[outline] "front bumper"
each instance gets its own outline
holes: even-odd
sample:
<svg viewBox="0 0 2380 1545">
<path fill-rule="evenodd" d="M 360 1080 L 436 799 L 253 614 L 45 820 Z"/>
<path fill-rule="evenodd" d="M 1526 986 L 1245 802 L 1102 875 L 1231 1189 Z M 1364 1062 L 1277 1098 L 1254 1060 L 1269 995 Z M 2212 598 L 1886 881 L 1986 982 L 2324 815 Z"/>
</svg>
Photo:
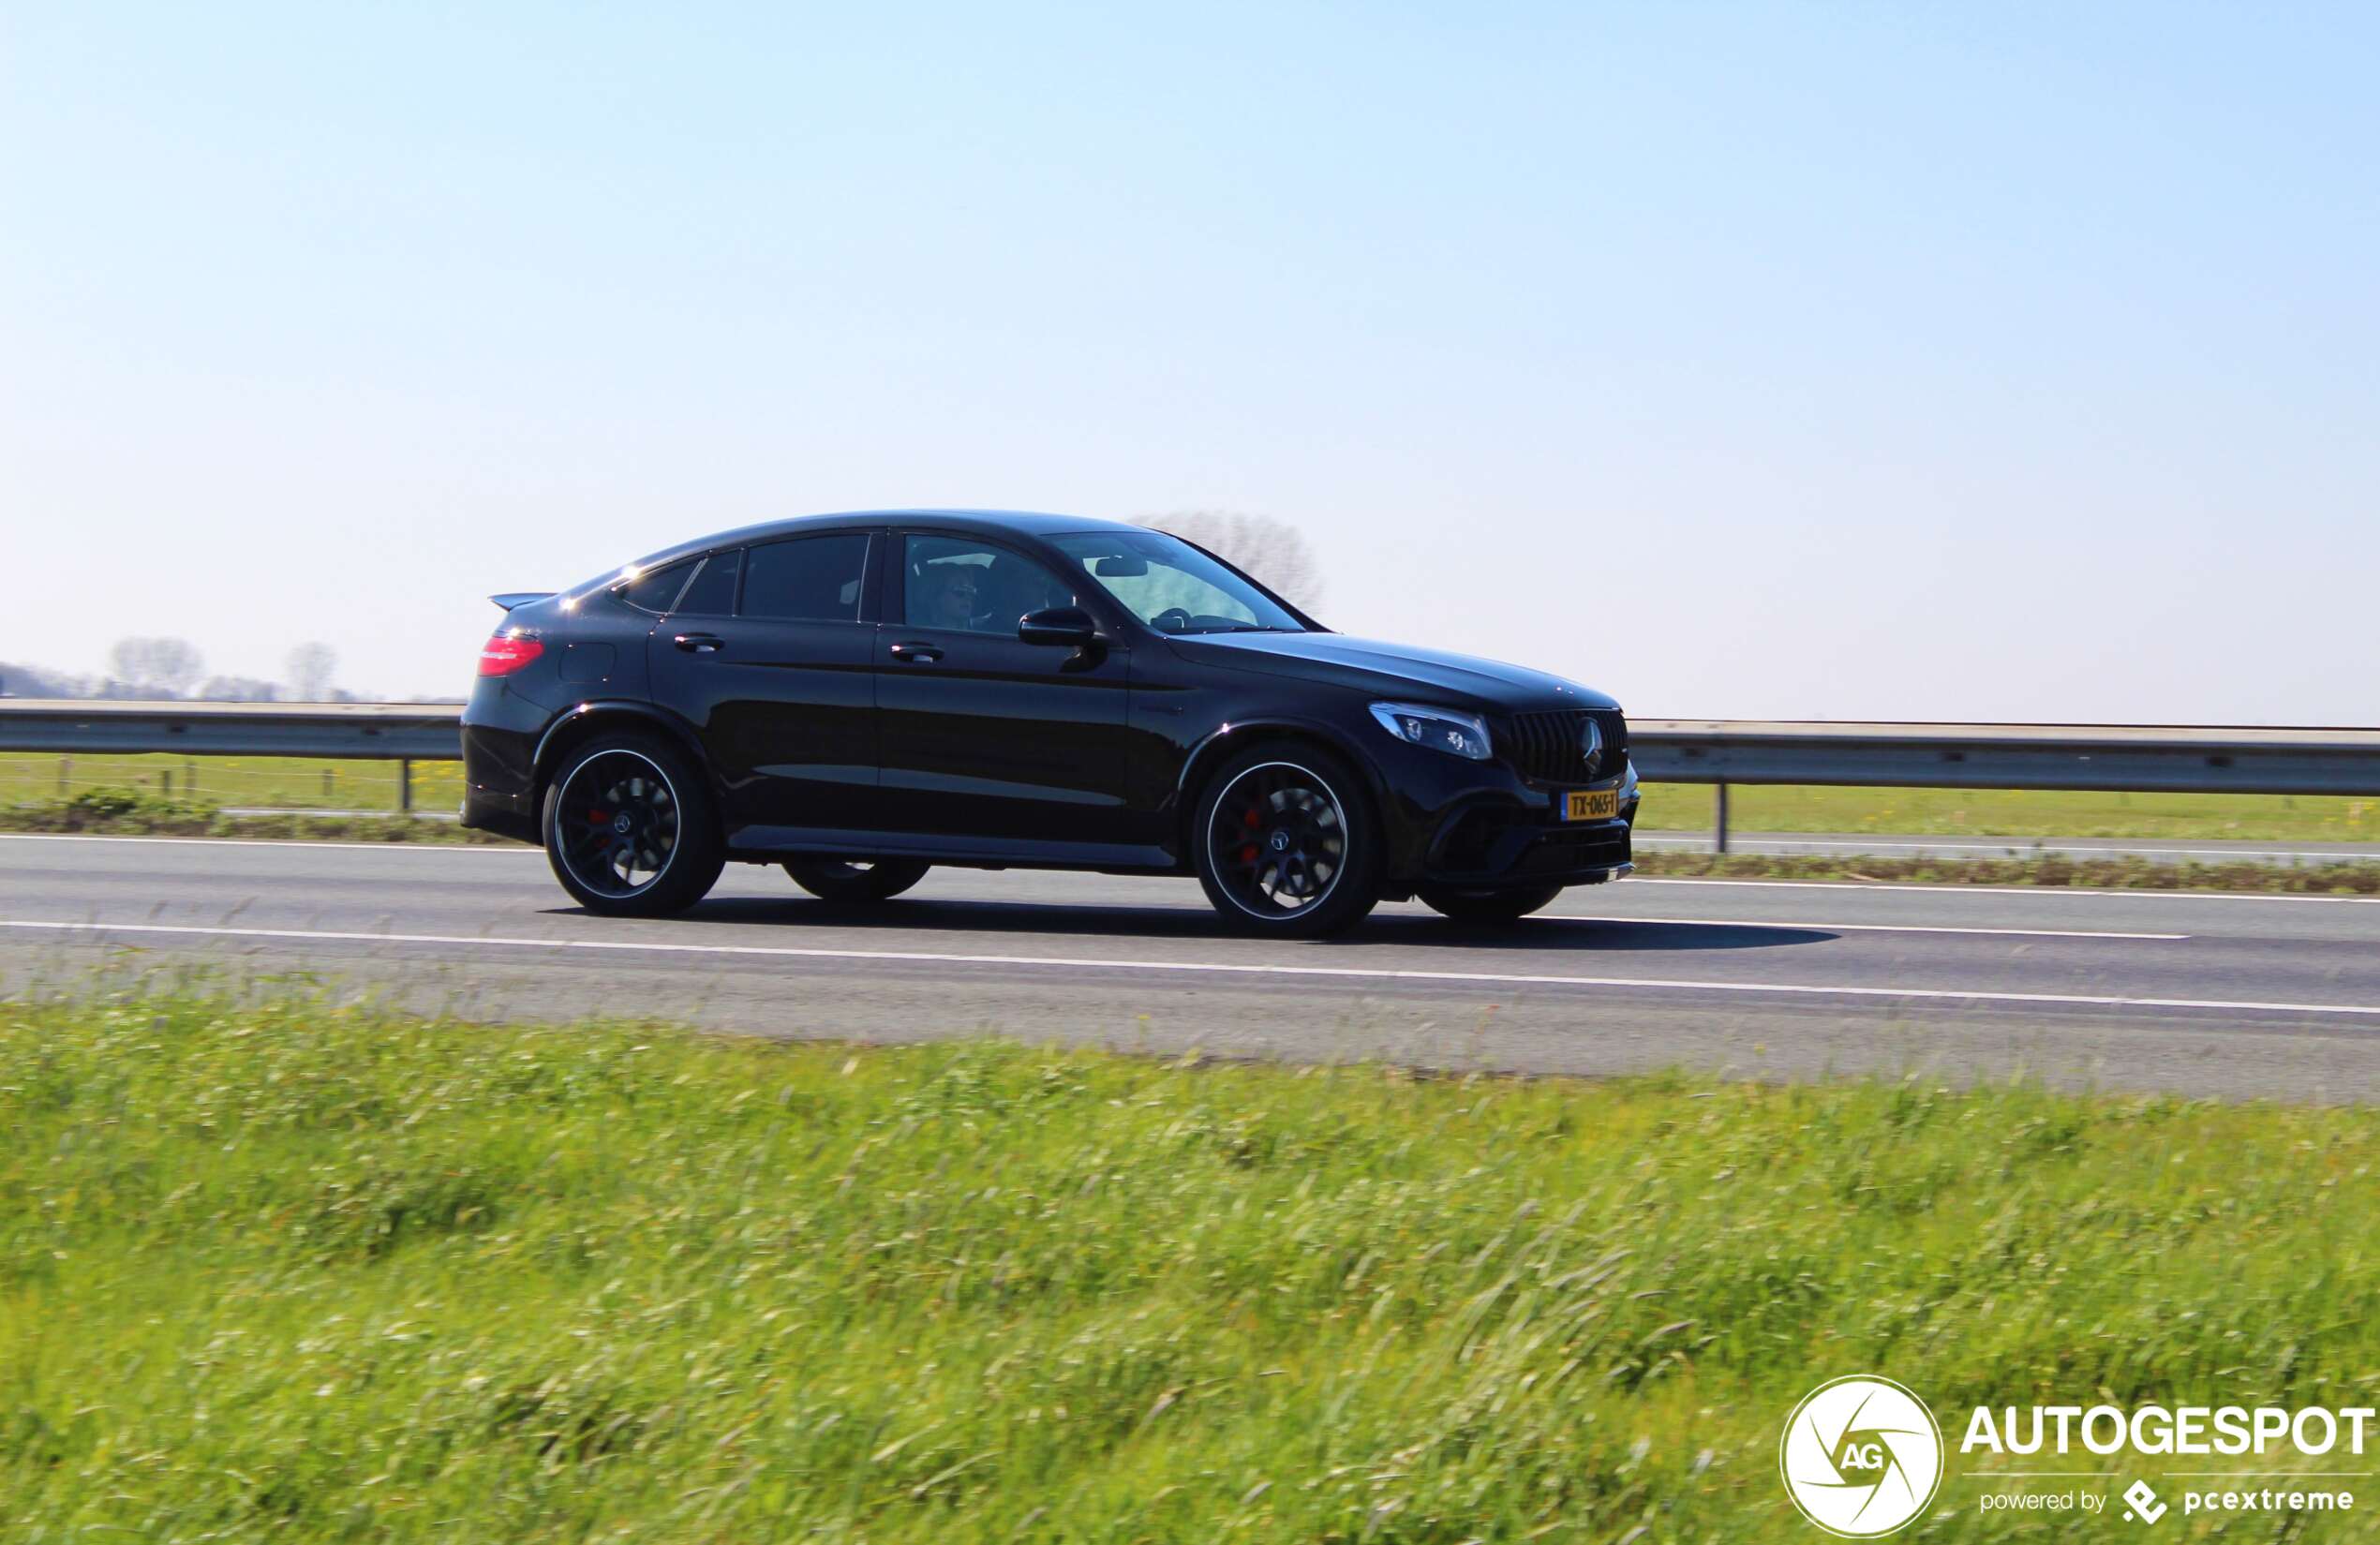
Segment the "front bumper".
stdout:
<svg viewBox="0 0 2380 1545">
<path fill-rule="evenodd" d="M 1621 819 L 1589 823 L 1567 823 L 1551 820 L 1551 811 L 1500 801 L 1480 802 L 1453 811 L 1443 820 L 1425 855 L 1422 877 L 1432 883 L 1481 886 L 1596 884 L 1622 876 L 1632 869 L 1631 832 L 1633 804 Z"/>
<path fill-rule="evenodd" d="M 1531 780 L 1503 761 L 1473 762 L 1418 748 L 1393 745 L 1375 750 L 1389 847 L 1388 882 L 1395 889 L 1426 883 L 1480 888 L 1600 883 L 1626 874 L 1632 866 L 1631 836 L 1640 800 L 1626 798 L 1615 820 L 1572 823 L 1557 819 L 1563 797 L 1572 788 Z M 1604 780 L 1591 786 L 1609 789 L 1617 780 Z"/>
</svg>

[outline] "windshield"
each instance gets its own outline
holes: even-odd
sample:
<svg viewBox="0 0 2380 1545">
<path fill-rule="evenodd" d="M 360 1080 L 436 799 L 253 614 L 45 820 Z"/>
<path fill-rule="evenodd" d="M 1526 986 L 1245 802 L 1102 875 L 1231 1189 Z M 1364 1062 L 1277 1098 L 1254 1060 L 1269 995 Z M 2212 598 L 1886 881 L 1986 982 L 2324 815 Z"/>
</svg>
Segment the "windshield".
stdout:
<svg viewBox="0 0 2380 1545">
<path fill-rule="evenodd" d="M 1102 589 L 1146 624 L 1168 634 L 1270 631 L 1302 631 L 1307 630 L 1295 617 L 1239 573 L 1177 538 L 1156 531 L 1117 531 L 1055 536 L 1049 542 L 1079 565 Z"/>
</svg>

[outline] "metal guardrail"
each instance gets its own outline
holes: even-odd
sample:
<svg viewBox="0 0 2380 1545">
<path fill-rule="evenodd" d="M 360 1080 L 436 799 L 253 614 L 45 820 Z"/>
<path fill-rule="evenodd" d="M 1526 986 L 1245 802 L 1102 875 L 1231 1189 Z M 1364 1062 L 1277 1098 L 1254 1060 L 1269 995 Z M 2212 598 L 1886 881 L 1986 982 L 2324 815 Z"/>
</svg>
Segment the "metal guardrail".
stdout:
<svg viewBox="0 0 2380 1545">
<path fill-rule="evenodd" d="M 1630 723 L 1631 752 L 1642 779 L 1651 783 L 1705 783 L 1715 785 L 1718 844 L 1726 850 L 1728 787 L 1731 783 L 2293 795 L 2380 795 L 2380 729 L 1825 722 L 1638 720 Z M 459 709 L 449 705 L 320 704 L 316 705 L 0 699 L 0 750 L 88 754 L 167 753 L 392 760 L 405 764 L 399 788 L 409 789 L 409 762 L 459 758 Z"/>
<path fill-rule="evenodd" d="M 2227 727 L 1756 721 L 1630 721 L 1631 755 L 1642 780 L 1654 783 L 1709 783 L 1715 786 L 1714 828 L 1717 852 L 1728 851 L 1730 783 L 2081 791 L 2380 795 L 2380 730 Z"/>
<path fill-rule="evenodd" d="M 198 703 L 95 700 L 0 699 L 0 750 L 81 754 L 182 754 L 386 760 L 456 760 L 461 756 L 458 705 Z"/>
<path fill-rule="evenodd" d="M 397 809 L 405 814 L 412 811 L 412 762 L 460 759 L 459 706 L 447 705 L 195 703 L 112 700 L 0 699 L 0 750 L 82 755 L 174 754 L 187 756 L 259 756 L 391 761 L 398 763 Z"/>
</svg>

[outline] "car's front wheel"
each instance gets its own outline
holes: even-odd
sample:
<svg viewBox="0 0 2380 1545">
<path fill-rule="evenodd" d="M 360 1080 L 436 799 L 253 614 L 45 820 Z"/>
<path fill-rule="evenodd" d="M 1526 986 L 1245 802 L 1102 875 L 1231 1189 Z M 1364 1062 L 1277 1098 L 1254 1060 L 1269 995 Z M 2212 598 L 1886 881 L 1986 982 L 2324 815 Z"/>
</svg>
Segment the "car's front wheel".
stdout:
<svg viewBox="0 0 2380 1545">
<path fill-rule="evenodd" d="M 1478 889 L 1422 884 L 1416 887 L 1416 898 L 1451 920 L 1475 924 L 1504 924 L 1538 912 L 1556 899 L 1563 887 L 1556 885 Z"/>
<path fill-rule="evenodd" d="M 927 863 L 903 860 L 867 862 L 805 858 L 786 861 L 783 868 L 797 885 L 823 899 L 835 902 L 862 903 L 882 901 L 907 891 L 920 881 L 930 868 Z"/>
<path fill-rule="evenodd" d="M 702 774 L 680 752 L 657 737 L 625 734 L 599 737 L 572 751 L 546 790 L 540 824 L 550 864 L 562 887 L 589 911 L 609 915 L 655 916 L 682 911 L 706 896 L 721 872 L 725 856 Z"/>
<path fill-rule="evenodd" d="M 1212 906 L 1243 932 L 1283 937 L 1317 937 L 1344 930 L 1364 917 L 1378 900 L 1379 840 L 1356 774 L 1337 758 L 1304 746 L 1257 747 L 1227 763 L 1209 780 L 1193 824 L 1195 857 L 1199 879 Z"/>
</svg>

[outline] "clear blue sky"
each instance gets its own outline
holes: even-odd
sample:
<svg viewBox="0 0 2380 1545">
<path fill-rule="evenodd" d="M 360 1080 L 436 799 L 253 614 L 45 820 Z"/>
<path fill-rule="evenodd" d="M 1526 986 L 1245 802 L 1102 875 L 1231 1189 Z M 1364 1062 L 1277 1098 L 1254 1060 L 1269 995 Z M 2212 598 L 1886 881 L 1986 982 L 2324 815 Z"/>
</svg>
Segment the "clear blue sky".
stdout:
<svg viewBox="0 0 2380 1545">
<path fill-rule="evenodd" d="M 2175 5 L 1112 7 L 43 6 L 7 0 L 0 17 L 0 516 L 12 576 L 0 657 L 96 671 L 120 631 L 186 635 L 217 671 L 275 676 L 290 642 L 330 641 L 351 688 L 460 691 L 499 589 L 558 587 L 678 537 L 779 513 L 957 502 L 1126 516 L 1205 506 L 1272 513 L 1302 527 L 1326 561 L 1334 626 L 1531 661 L 1610 689 L 1638 714 L 2374 722 L 2380 708 L 2380 8 Z"/>
</svg>

